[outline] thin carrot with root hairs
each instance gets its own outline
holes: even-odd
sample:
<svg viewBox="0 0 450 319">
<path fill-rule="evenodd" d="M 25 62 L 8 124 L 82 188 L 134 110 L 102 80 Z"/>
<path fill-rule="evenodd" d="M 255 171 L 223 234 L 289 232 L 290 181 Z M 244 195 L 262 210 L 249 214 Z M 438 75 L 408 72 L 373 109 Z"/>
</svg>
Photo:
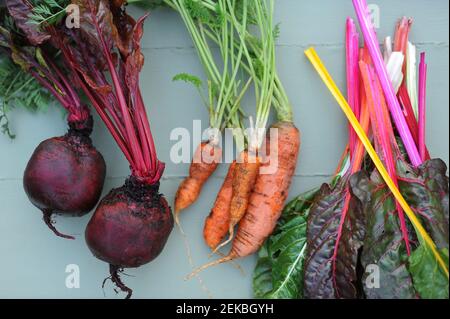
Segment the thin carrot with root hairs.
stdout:
<svg viewBox="0 0 450 319">
<path fill-rule="evenodd" d="M 197 148 L 191 163 L 188 177 L 183 181 L 179 187 L 175 197 L 175 221 L 178 226 L 180 232 L 185 246 L 188 261 L 191 267 L 194 267 L 194 263 L 190 247 L 189 240 L 179 220 L 179 216 L 180 212 L 193 204 L 197 200 L 204 185 L 211 176 L 216 170 L 222 158 L 222 149 L 209 141 L 207 142 L 202 142 Z M 211 295 L 202 278 L 199 275 L 197 278 L 203 290 L 209 295 Z"/>
<path fill-rule="evenodd" d="M 189 240 L 180 223 L 179 218 L 179 213 L 191 205 L 197 200 L 204 185 L 217 168 L 222 157 L 222 150 L 217 146 L 208 141 L 209 142 L 202 142 L 197 149 L 194 155 L 192 162 L 190 166 L 189 175 L 182 183 L 178 189 L 175 199 L 175 220 L 183 239 L 189 264 L 194 268 L 194 263 L 190 247 Z M 197 276 L 198 280 L 203 290 L 209 295 L 211 294 L 200 276 Z"/>
<path fill-rule="evenodd" d="M 246 213 L 240 223 L 230 253 L 226 256 L 218 260 L 198 268 L 186 278 L 189 279 L 208 268 L 214 266 L 240 258 L 246 257 L 258 251 L 261 246 L 275 228 L 288 195 L 288 191 L 294 174 L 300 148 L 300 132 L 292 122 L 279 122 L 272 127 L 278 129 L 278 147 L 276 151 L 278 154 L 271 154 L 271 156 L 278 156 L 278 165 L 275 171 L 270 174 L 260 174 L 257 178 L 254 190 L 250 197 L 250 202 Z M 261 168 L 268 167 L 272 164 L 269 162 L 261 164 Z"/>
</svg>

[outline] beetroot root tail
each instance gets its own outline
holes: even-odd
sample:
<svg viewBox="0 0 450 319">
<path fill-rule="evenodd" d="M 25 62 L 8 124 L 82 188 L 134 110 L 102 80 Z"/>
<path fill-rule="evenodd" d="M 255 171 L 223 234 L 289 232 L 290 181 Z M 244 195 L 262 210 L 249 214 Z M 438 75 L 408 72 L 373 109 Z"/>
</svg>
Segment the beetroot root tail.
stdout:
<svg viewBox="0 0 450 319">
<path fill-rule="evenodd" d="M 125 298 L 126 299 L 130 299 L 132 295 L 133 291 L 133 290 L 126 286 L 122 281 L 119 274 L 120 270 L 120 267 L 113 265 L 110 264 L 110 273 L 111 277 L 110 278 L 113 283 L 120 289 L 124 292 L 128 294 L 127 295 Z"/>
<path fill-rule="evenodd" d="M 51 218 L 53 212 L 49 210 L 43 210 L 43 219 L 45 223 L 54 234 L 59 237 L 72 240 L 75 240 L 75 237 L 63 234 L 58 231 L 54 225 Z"/>
</svg>

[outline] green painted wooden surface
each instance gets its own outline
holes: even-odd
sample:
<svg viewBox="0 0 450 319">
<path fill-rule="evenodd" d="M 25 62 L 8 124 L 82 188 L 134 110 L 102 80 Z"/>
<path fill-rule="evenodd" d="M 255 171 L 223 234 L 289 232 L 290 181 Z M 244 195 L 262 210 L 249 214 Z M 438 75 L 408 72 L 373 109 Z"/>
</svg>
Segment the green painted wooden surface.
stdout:
<svg viewBox="0 0 450 319">
<path fill-rule="evenodd" d="M 42 222 L 40 213 L 29 203 L 22 189 L 22 173 L 29 157 L 38 143 L 46 138 L 65 133 L 65 123 L 56 107 L 52 107 L 46 114 L 34 115 L 18 110 L 10 115 L 12 126 L 18 137 L 12 142 L 0 135 L 0 297 L 77 298 L 122 298 L 115 294 L 110 283 L 102 291 L 101 284 L 107 273 L 107 265 L 94 258 L 85 245 L 83 234 L 89 216 L 77 219 L 56 218 L 58 228 L 62 231 L 77 236 L 77 241 L 68 241 L 55 238 Z M 295 109 L 295 120 L 303 135 L 302 148 L 297 171 L 291 191 L 291 197 L 328 180 L 334 170 L 347 139 L 346 122 L 339 109 L 303 55 L 304 49 L 314 44 L 341 88 L 345 89 L 344 42 L 345 18 L 349 15 L 354 16 L 351 0 L 277 0 L 276 18 L 281 24 L 282 31 L 278 44 L 278 61 L 279 71 Z M 207 126 L 207 118 L 198 95 L 190 86 L 170 81 L 175 74 L 185 72 L 201 75 L 202 72 L 189 38 L 176 14 L 167 10 L 160 10 L 152 13 L 145 29 L 144 49 L 146 64 L 142 77 L 142 87 L 160 157 L 168 164 L 161 190 L 171 202 L 179 182 L 185 176 L 188 166 L 172 164 L 169 159 L 169 151 L 174 142 L 169 141 L 170 131 L 176 127 L 192 128 L 192 119 L 201 119 Z M 380 38 L 393 33 L 396 20 L 403 15 L 414 17 L 415 22 L 411 37 L 421 51 L 427 51 L 429 64 L 428 125 L 428 143 L 431 154 L 449 162 L 449 79 L 448 74 L 449 64 L 449 2 L 445 0 L 373 0 L 381 9 Z M 136 298 L 206 298 L 210 295 L 204 291 L 196 280 L 184 281 L 184 277 L 190 270 L 181 235 L 176 229 L 171 236 L 164 252 L 156 261 L 137 270 L 128 270 L 124 280 L 134 289 Z M 218 266 L 203 273 L 202 277 L 213 298 L 252 298 L 251 275 L 255 259 L 251 257 L 238 262 L 246 272 L 242 274 L 230 264 Z M 208 261 L 208 250 L 202 240 L 203 223 L 218 190 L 227 167 L 222 167 L 209 182 L 200 200 L 195 206 L 183 213 L 182 222 L 189 238 L 195 263 L 199 265 Z M 98 121 L 92 138 L 108 162 L 108 175 L 105 191 L 122 184 L 128 172 L 128 166 L 102 124 Z M 65 288 L 67 264 L 77 264 L 80 268 L 81 287 L 77 289 Z M 132 10 L 138 15 L 140 10 Z"/>
</svg>

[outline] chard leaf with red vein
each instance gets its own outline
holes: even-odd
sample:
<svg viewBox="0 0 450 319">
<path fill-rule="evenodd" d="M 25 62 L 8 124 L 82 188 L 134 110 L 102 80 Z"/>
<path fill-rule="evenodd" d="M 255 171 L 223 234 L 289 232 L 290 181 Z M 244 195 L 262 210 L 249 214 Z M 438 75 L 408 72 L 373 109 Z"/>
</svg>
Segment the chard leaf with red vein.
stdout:
<svg viewBox="0 0 450 319">
<path fill-rule="evenodd" d="M 358 252 L 362 245 L 365 231 L 365 218 L 358 201 L 351 198 L 346 209 L 346 200 L 349 196 L 348 183 L 348 177 L 344 176 L 332 189 L 327 183 L 323 185 L 310 211 L 308 218 L 307 252 L 305 264 L 304 285 L 305 298 L 316 299 L 354 299 L 360 297 L 358 288 L 359 284 L 357 273 Z"/>
<path fill-rule="evenodd" d="M 403 180 L 400 184 L 400 188 L 407 201 L 413 210 L 421 219 L 424 226 L 431 236 L 440 250 L 445 249 L 449 250 L 449 180 L 446 175 L 447 169 L 446 165 L 441 159 L 435 159 L 426 162 L 417 169 L 412 169 L 406 164 L 400 161 L 398 163 L 398 171 Z"/>
<path fill-rule="evenodd" d="M 129 47 L 128 55 L 125 59 L 125 74 L 126 84 L 128 87 L 130 92 L 136 94 L 138 89 L 139 83 L 139 75 L 143 67 L 144 63 L 144 56 L 141 51 L 140 41 L 143 35 L 143 27 L 145 20 L 147 16 L 143 16 L 145 17 L 140 18 L 134 26 L 131 35 Z"/>
<path fill-rule="evenodd" d="M 114 43 L 114 38 L 117 37 L 117 29 L 113 21 L 113 16 L 110 7 L 109 1 L 105 0 L 72 0 L 72 4 L 79 6 L 80 10 L 80 30 L 83 36 L 83 38 L 91 48 L 92 52 L 108 52 L 112 51 Z"/>
<path fill-rule="evenodd" d="M 439 159 L 434 159 L 426 162 L 417 169 L 411 169 L 405 163 L 400 163 L 399 168 L 403 181 L 400 185 L 403 194 L 413 210 L 419 215 L 425 227 L 434 240 L 441 254 L 448 266 L 449 260 L 448 254 L 449 244 L 449 222 L 448 215 L 449 181 L 446 175 L 447 168 L 444 162 Z M 443 273 L 431 251 L 424 245 L 420 245 L 411 255 L 409 261 L 409 270 L 413 278 L 414 286 L 422 298 L 431 299 L 449 299 L 449 284 L 448 277 Z"/>
<path fill-rule="evenodd" d="M 132 42 L 133 33 L 134 27 L 135 29 L 136 22 L 131 16 L 127 14 L 119 2 L 123 2 L 118 0 L 118 3 L 113 3 L 111 7 L 111 11 L 113 16 L 113 20 L 118 32 L 114 33 L 117 47 L 123 56 L 128 56 L 132 50 L 133 40 Z"/>
<path fill-rule="evenodd" d="M 390 191 L 384 183 L 376 170 L 372 175 L 370 179 L 364 171 L 354 175 L 351 179 L 352 190 L 355 195 L 361 202 L 364 208 L 367 220 L 366 225 L 366 235 L 364 241 L 364 247 L 361 254 L 361 264 L 365 272 L 362 279 L 364 291 L 367 299 L 411 299 L 417 297 L 412 280 L 407 268 L 407 263 L 408 259 L 400 225 L 396 210 L 395 200 Z M 376 266 L 376 272 L 369 271 L 369 266 Z"/>
<path fill-rule="evenodd" d="M 51 38 L 50 34 L 45 31 L 41 30 L 37 24 L 30 23 L 30 16 L 32 15 L 32 11 L 33 5 L 27 0 L 6 0 L 6 5 L 11 16 L 13 17 L 16 24 L 23 32 L 26 36 L 30 43 L 35 46 L 39 45 Z"/>
<path fill-rule="evenodd" d="M 441 270 L 431 251 L 426 246 L 421 244 L 417 247 L 409 258 L 406 253 L 405 246 L 401 241 L 401 232 L 399 223 L 395 213 L 394 199 L 377 172 L 374 172 L 370 179 L 364 174 L 356 174 L 351 181 L 353 191 L 363 203 L 367 218 L 367 231 L 361 258 L 362 266 L 377 265 L 379 272 L 379 288 L 363 287 L 367 298 L 379 298 L 388 299 L 399 298 L 403 299 L 412 298 L 448 298 L 448 279 Z M 424 226 L 434 239 L 444 259 L 448 262 L 448 178 L 446 174 L 447 169 L 442 160 L 437 159 L 428 161 L 415 170 L 402 160 L 397 160 L 397 172 L 401 192 L 413 210 L 422 220 Z M 363 282 L 367 279 L 368 274 L 364 275 Z"/>
<path fill-rule="evenodd" d="M 319 189 L 314 189 L 299 196 L 288 204 L 285 208 L 282 216 L 275 231 L 272 235 L 265 243 L 259 253 L 259 258 L 253 274 L 253 290 L 256 298 L 275 299 L 297 299 L 303 297 L 303 268 L 306 249 L 306 234 L 307 218 L 310 207 Z"/>
</svg>

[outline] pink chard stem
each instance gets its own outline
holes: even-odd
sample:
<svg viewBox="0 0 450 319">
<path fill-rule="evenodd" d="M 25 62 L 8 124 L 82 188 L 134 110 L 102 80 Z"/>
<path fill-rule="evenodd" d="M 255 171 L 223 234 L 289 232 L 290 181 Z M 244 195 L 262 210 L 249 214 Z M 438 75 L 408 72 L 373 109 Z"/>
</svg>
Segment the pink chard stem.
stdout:
<svg viewBox="0 0 450 319">
<path fill-rule="evenodd" d="M 359 70 L 358 66 L 359 52 L 359 38 L 354 21 L 348 17 L 346 27 L 346 53 L 347 81 L 348 99 L 350 106 L 358 119 L 359 119 L 360 115 L 359 80 Z M 350 155 L 353 152 L 357 143 L 357 136 L 351 125 L 349 123 L 350 141 Z"/>
<path fill-rule="evenodd" d="M 403 114 L 398 100 L 396 96 L 395 91 L 389 78 L 383 59 L 379 46 L 376 34 L 370 19 L 366 0 L 352 0 L 354 5 L 360 26 L 367 46 L 386 98 L 389 109 L 401 138 L 406 149 L 412 164 L 415 166 L 420 166 L 423 162 Z"/>
<path fill-rule="evenodd" d="M 427 65 L 425 59 L 425 53 L 421 53 L 421 57 L 419 69 L 419 147 L 420 155 L 423 161 L 425 161 L 427 157 L 426 152 L 426 96 L 427 74 Z"/>
</svg>

